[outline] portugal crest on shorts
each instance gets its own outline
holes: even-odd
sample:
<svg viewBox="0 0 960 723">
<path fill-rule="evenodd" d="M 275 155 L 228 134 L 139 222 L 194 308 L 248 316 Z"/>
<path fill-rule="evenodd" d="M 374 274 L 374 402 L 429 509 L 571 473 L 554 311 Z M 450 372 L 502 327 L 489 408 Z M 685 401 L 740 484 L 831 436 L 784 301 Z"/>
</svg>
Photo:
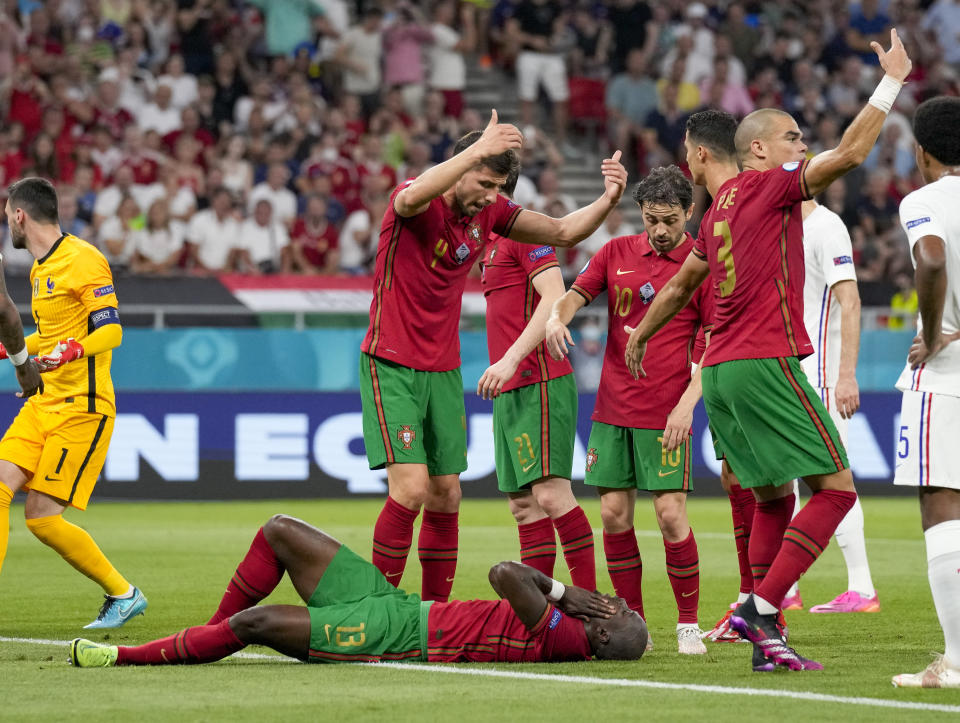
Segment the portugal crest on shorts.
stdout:
<svg viewBox="0 0 960 723">
<path fill-rule="evenodd" d="M 586 471 L 591 473 L 593 465 L 598 461 L 598 454 L 596 448 L 589 448 L 586 457 Z"/>
<path fill-rule="evenodd" d="M 416 438 L 416 430 L 411 429 L 410 425 L 402 425 L 397 434 L 397 438 L 402 444 L 404 450 L 412 449 L 412 444 Z"/>
</svg>

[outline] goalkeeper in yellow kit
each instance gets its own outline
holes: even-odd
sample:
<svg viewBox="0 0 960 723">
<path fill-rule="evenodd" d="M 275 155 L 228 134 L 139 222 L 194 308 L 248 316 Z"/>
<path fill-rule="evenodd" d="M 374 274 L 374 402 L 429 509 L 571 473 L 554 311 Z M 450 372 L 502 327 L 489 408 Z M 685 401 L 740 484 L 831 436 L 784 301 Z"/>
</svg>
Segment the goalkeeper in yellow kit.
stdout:
<svg viewBox="0 0 960 723">
<path fill-rule="evenodd" d="M 84 510 L 104 463 L 116 413 L 110 369 L 112 350 L 121 343 L 122 333 L 111 272 L 105 257 L 88 242 L 60 231 L 56 190 L 47 180 L 29 177 L 11 185 L 5 211 L 14 248 L 27 248 L 36 259 L 31 269 L 32 312 L 37 331 L 25 339 L 28 354 L 41 354 L 35 359 L 44 379 L 43 392 L 28 398 L 0 442 L 0 567 L 6 554 L 9 526 L 3 518 L 17 489 L 26 489 L 25 524 L 38 539 L 58 552 L 65 560 L 104 589 L 106 599 L 96 620 L 85 628 L 117 628 L 146 608 L 147 598 L 115 569 L 87 532 L 65 520 L 61 514 L 68 505 Z M 0 359 L 8 354 L 0 347 Z"/>
</svg>

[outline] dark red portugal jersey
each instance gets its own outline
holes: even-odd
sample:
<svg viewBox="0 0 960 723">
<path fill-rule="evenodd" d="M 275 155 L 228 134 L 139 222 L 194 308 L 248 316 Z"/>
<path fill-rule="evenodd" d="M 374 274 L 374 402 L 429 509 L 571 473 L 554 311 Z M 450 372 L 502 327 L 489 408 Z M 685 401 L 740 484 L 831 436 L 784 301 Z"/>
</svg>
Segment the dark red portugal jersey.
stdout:
<svg viewBox="0 0 960 723">
<path fill-rule="evenodd" d="M 428 623 L 428 662 L 557 662 L 590 660 L 591 649 L 582 621 L 564 614 L 549 602 L 541 618 L 531 631 L 526 628 L 506 600 L 492 601 L 475 600 L 435 603 L 430 607 Z"/>
<path fill-rule="evenodd" d="M 411 218 L 399 217 L 393 205 L 396 194 L 413 179 L 394 190 L 381 225 L 374 282 L 374 295 L 370 311 L 370 324 L 361 348 L 370 355 L 423 371 L 448 371 L 460 367 L 458 331 L 462 297 L 468 272 L 481 253 L 490 234 L 508 235 L 522 207 L 502 196 L 472 217 L 462 216 L 457 208 L 449 208 L 441 197 L 433 199 L 425 211 Z"/>
<path fill-rule="evenodd" d="M 533 284 L 534 278 L 542 272 L 559 266 L 554 249 L 549 246 L 536 247 L 492 234 L 482 259 L 482 280 L 486 303 L 486 321 L 489 358 L 491 363 L 497 362 L 520 336 L 541 299 Z M 519 365 L 515 374 L 503 387 L 502 392 L 573 373 L 568 360 L 554 361 L 547 352 L 545 343 L 541 342 Z"/>
<path fill-rule="evenodd" d="M 804 326 L 803 293 L 805 276 L 801 204 L 808 196 L 804 176 L 807 161 L 789 163 L 765 172 L 746 170 L 723 184 L 701 222 L 694 253 L 709 264 L 711 279 L 716 289 L 716 312 L 714 328 L 704 359 L 705 366 L 741 359 L 808 356 L 813 350 Z"/>
<path fill-rule="evenodd" d="M 581 271 L 571 288 L 590 302 L 603 291 L 607 290 L 609 326 L 600 384 L 592 419 L 610 425 L 646 429 L 663 429 L 668 415 L 685 391 L 691 379 L 691 363 L 699 359 L 694 347 L 701 332 L 710 330 L 713 318 L 713 293 L 708 281 L 701 285 L 687 306 L 649 340 L 643 362 L 646 377 L 635 380 L 626 367 L 624 352 L 629 335 L 624 326 L 636 327 L 644 317 L 656 295 L 677 272 L 693 247 L 693 239 L 687 233 L 681 245 L 662 255 L 654 250 L 645 233 L 615 238 L 606 243 Z"/>
</svg>

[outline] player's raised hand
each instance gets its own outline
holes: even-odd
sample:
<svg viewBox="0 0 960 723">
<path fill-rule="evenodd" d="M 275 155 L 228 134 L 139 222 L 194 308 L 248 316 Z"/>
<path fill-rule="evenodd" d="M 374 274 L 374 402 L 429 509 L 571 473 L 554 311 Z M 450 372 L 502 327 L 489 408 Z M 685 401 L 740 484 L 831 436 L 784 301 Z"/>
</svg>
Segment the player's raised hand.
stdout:
<svg viewBox="0 0 960 723">
<path fill-rule="evenodd" d="M 545 339 L 548 352 L 554 361 L 561 361 L 569 352 L 568 346 L 575 346 L 571 335 L 567 326 L 557 319 L 549 318 L 545 326 Z"/>
<path fill-rule="evenodd" d="M 37 363 L 32 359 L 28 359 L 27 362 L 15 368 L 16 375 L 22 391 L 15 393 L 18 398 L 27 398 L 44 391 L 44 386 Z"/>
<path fill-rule="evenodd" d="M 481 136 L 476 143 L 477 149 L 484 156 L 495 156 L 510 149 L 521 148 L 523 141 L 523 137 L 519 129 L 515 125 L 504 123 L 499 123 L 497 111 L 492 108 L 490 119 Z"/>
<path fill-rule="evenodd" d="M 604 180 L 605 192 L 605 196 L 614 204 L 618 203 L 623 194 L 627 184 L 627 171 L 620 161 L 622 153 L 619 149 L 613 153 L 612 157 L 604 159 L 601 164 L 601 170 Z"/>
<path fill-rule="evenodd" d="M 607 618 L 611 617 L 616 613 L 618 608 L 609 597 L 600 593 L 570 585 L 565 587 L 564 594 L 556 604 L 564 613 L 576 617 L 598 617 Z"/>
<path fill-rule="evenodd" d="M 912 63 L 895 28 L 891 28 L 891 48 L 885 52 L 879 42 L 871 41 L 870 45 L 878 57 L 881 66 L 887 74 L 903 83 L 912 70 Z"/>
<path fill-rule="evenodd" d="M 83 346 L 73 338 L 69 338 L 66 340 L 61 340 L 49 354 L 38 356 L 35 360 L 41 373 L 52 371 L 67 363 L 83 357 L 84 353 Z"/>
<path fill-rule="evenodd" d="M 491 400 L 500 394 L 505 383 L 513 377 L 517 370 L 518 364 L 504 356 L 485 370 L 478 382 L 477 394 L 483 398 Z"/>
<path fill-rule="evenodd" d="M 642 366 L 642 361 L 645 354 L 646 342 L 640 341 L 639 336 L 636 332 L 636 328 L 625 325 L 623 330 L 629 334 L 625 349 L 625 362 L 628 368 L 635 380 L 647 376 Z"/>
<path fill-rule="evenodd" d="M 921 336 L 917 335 L 914 339 L 908 354 L 908 361 L 911 365 L 911 369 L 916 369 L 919 365 L 927 361 L 947 345 L 959 339 L 960 339 L 960 331 L 945 335 L 939 335 L 931 348 L 928 348 Z"/>
</svg>

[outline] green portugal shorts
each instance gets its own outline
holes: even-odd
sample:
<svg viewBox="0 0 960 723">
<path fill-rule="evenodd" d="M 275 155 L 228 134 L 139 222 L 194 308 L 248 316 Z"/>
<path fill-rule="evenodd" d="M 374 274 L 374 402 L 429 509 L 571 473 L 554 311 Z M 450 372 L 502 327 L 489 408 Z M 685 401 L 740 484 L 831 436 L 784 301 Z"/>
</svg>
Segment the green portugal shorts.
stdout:
<svg viewBox="0 0 960 723">
<path fill-rule="evenodd" d="M 531 483 L 546 477 L 571 478 L 577 416 L 577 389 L 573 373 L 545 381 L 516 388 L 499 395 L 494 399 L 493 416 L 495 459 L 499 491 L 506 493 L 518 492 Z"/>
<path fill-rule="evenodd" d="M 332 560 L 307 604 L 311 622 L 309 662 L 368 662 L 404 660 L 423 661 L 427 660 L 427 626 L 430 602 L 422 602 L 418 595 L 406 593 L 393 587 L 377 569 L 345 546 L 341 546 Z"/>
<path fill-rule="evenodd" d="M 459 474 L 467 468 L 466 418 L 460 369 L 441 372 L 420 371 L 361 353 L 359 370 L 363 418 L 363 435 L 370 469 L 379 469 L 391 463 L 426 464 L 430 475 Z"/>
<path fill-rule="evenodd" d="M 747 488 L 784 484 L 798 477 L 835 473 L 848 467 L 847 455 L 835 425 L 817 393 L 809 383 L 797 358 L 789 357 L 729 361 L 702 369 L 703 397 L 718 454 L 725 456 L 740 485 Z"/>
<path fill-rule="evenodd" d="M 691 460 L 691 441 L 690 437 L 678 448 L 668 453 L 662 448 L 663 431 L 616 426 L 594 421 L 590 433 L 586 460 L 585 483 L 592 486 L 617 489 L 639 489 L 653 492 L 666 491 L 690 491 L 692 487 Z"/>
</svg>

